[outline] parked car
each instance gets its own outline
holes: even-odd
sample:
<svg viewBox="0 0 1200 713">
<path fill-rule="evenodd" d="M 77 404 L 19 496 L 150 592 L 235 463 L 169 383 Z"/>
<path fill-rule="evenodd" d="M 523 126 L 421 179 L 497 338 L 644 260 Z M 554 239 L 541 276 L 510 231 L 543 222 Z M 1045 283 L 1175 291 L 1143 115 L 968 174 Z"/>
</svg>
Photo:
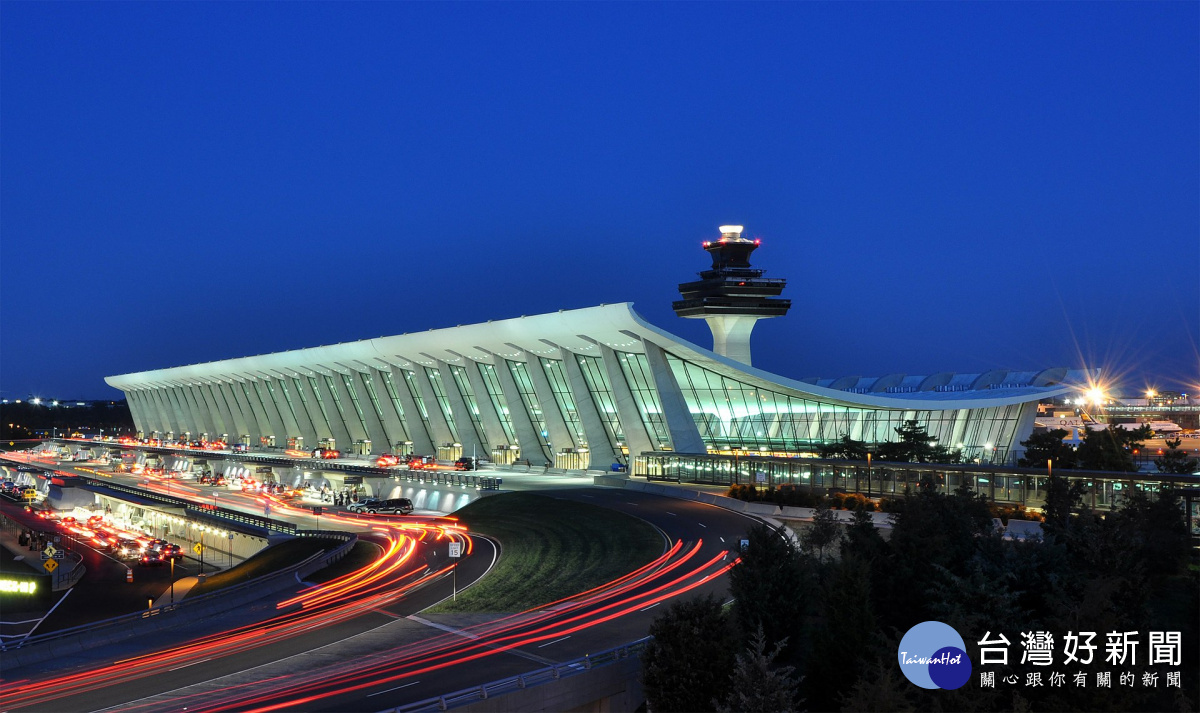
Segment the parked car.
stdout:
<svg viewBox="0 0 1200 713">
<path fill-rule="evenodd" d="M 478 459 L 471 457 L 461 457 L 454 462 L 455 470 L 462 471 L 474 471 L 478 469 Z"/>
<path fill-rule="evenodd" d="M 371 514 L 382 513 L 400 514 L 405 515 L 410 514 L 414 508 L 410 499 L 402 498 L 388 499 L 384 500 L 371 498 L 353 503 L 348 507 L 349 511 L 357 513 L 367 513 Z"/>
</svg>

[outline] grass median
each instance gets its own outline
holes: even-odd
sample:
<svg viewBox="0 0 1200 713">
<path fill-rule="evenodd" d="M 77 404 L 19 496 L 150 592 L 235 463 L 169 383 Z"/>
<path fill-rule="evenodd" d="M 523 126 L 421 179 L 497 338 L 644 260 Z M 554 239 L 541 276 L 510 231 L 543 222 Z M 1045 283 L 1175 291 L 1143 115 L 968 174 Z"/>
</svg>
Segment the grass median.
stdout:
<svg viewBox="0 0 1200 713">
<path fill-rule="evenodd" d="M 188 598 L 200 596 L 281 570 L 302 561 L 320 551 L 330 551 L 343 544 L 341 540 L 321 537 L 296 537 L 264 549 L 233 568 L 206 576 L 206 581 L 198 584 L 188 592 Z"/>
<path fill-rule="evenodd" d="M 486 535 L 501 543 L 501 556 L 493 570 L 480 581 L 458 594 L 457 601 L 446 601 L 426 611 L 432 613 L 465 612 L 513 612 L 525 610 L 581 592 L 621 576 L 657 557 L 663 551 L 664 541 L 658 531 L 644 521 L 607 508 L 530 493 L 507 493 L 482 498 L 454 513 L 473 533 Z"/>
</svg>

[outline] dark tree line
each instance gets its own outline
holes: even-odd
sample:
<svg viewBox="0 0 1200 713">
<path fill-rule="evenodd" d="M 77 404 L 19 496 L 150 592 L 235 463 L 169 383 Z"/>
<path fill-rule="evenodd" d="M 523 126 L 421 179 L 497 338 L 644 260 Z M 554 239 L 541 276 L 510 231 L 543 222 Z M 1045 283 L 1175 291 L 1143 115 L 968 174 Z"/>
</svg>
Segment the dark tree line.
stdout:
<svg viewBox="0 0 1200 713">
<path fill-rule="evenodd" d="M 1036 432 L 1020 444 L 1025 447 L 1025 454 L 1018 462 L 1018 466 L 1040 468 L 1050 463 L 1052 469 L 1079 469 L 1125 472 L 1137 471 L 1138 467 L 1134 460 L 1134 453 L 1144 447 L 1143 442 L 1155 435 L 1148 425 L 1132 430 L 1110 425 L 1107 429 L 1097 430 L 1087 429 L 1079 446 L 1075 447 L 1063 440 L 1069 432 L 1061 429 Z M 1167 440 L 1168 449 L 1154 462 L 1159 472 L 1175 474 L 1195 473 L 1200 464 L 1181 449 L 1182 439 Z"/>
<path fill-rule="evenodd" d="M 643 680 L 650 712 L 693 711 L 881 710 L 886 711 L 1099 710 L 1194 710 L 1200 699 L 1200 578 L 1190 558 L 1190 538 L 1179 502 L 1169 494 L 1153 497 L 1134 490 L 1124 505 L 1103 517 L 1081 507 L 1079 492 L 1060 477 L 1051 476 L 1043 542 L 1004 541 L 994 530 L 987 501 L 968 489 L 941 495 L 928 483 L 905 499 L 889 538 L 882 537 L 867 513 L 859 510 L 850 526 L 837 525 L 826 508 L 797 541 L 781 530 L 758 525 L 748 533 L 749 546 L 730 575 L 731 607 L 712 596 L 677 602 L 656 619 L 644 661 Z M 1035 670 L 1021 665 L 1020 632 L 1049 631 L 1059 640 L 1069 631 L 1119 632 L 1140 631 L 1144 647 L 1148 631 L 1181 631 L 1184 643 L 1181 688 L 1072 688 L 980 687 L 978 643 L 989 632 L 1004 631 L 1011 642 L 1009 668 L 991 667 L 999 677 Z M 907 682 L 895 662 L 899 639 L 912 625 L 929 620 L 945 621 L 963 636 L 976 667 L 973 679 L 957 691 L 926 691 Z"/>
</svg>

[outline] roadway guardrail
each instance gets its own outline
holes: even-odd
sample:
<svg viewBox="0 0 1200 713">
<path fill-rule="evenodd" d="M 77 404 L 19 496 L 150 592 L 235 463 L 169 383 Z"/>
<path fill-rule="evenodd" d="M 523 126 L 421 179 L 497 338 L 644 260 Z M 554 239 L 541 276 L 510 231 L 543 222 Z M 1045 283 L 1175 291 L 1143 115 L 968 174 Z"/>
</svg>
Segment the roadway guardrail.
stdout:
<svg viewBox="0 0 1200 713">
<path fill-rule="evenodd" d="M 582 674 L 594 668 L 612 664 L 641 654 L 652 637 L 646 637 L 618 647 L 591 654 L 566 662 L 534 670 L 524 674 L 509 677 L 387 710 L 382 713 L 417 713 L 443 711 L 526 689 L 535 686 Z"/>
</svg>

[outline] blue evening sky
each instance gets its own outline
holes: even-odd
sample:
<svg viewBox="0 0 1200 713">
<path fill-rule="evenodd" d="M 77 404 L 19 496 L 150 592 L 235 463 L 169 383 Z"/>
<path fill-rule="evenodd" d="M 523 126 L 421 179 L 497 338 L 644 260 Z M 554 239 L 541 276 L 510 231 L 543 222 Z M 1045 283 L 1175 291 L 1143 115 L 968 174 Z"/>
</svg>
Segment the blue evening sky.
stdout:
<svg viewBox="0 0 1200 713">
<path fill-rule="evenodd" d="M 740 223 L 764 242 L 754 262 L 788 281 L 791 314 L 759 323 L 753 342 L 758 366 L 793 377 L 1100 365 L 1131 388 L 1200 388 L 1200 5 L 1194 2 L 1084 3 L 49 3 L 3 2 L 0 11 L 0 387 L 5 398 L 117 396 L 101 379 L 110 375 L 627 300 L 654 324 L 709 347 L 705 323 L 673 316 L 676 287 L 708 264 L 699 244 L 724 223 Z"/>
</svg>

